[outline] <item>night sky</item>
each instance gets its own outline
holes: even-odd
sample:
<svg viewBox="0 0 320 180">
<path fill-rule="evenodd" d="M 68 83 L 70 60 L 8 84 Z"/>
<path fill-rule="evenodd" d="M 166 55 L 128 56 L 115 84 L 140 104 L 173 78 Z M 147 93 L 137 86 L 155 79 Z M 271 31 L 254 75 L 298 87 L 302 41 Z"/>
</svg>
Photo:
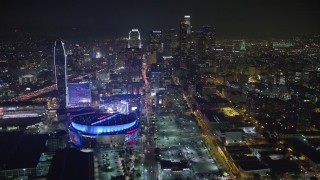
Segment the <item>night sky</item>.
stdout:
<svg viewBox="0 0 320 180">
<path fill-rule="evenodd" d="M 180 22 L 185 14 L 191 15 L 191 24 L 196 31 L 203 25 L 209 24 L 215 26 L 217 30 L 217 36 L 221 38 L 248 38 L 301 35 L 308 34 L 320 33 L 320 9 L 317 5 L 317 1 L 311 0 L 228 0 L 224 1 L 206 0 L 199 0 L 195 1 L 189 0 L 107 0 L 103 1 L 91 0 L 9 0 L 1 0 L 0 11 L 1 33 L 11 32 L 16 29 L 33 33 L 50 33 L 63 35 L 81 34 L 85 36 L 95 36 L 100 35 L 113 37 L 126 36 L 131 28 L 138 28 L 144 36 L 148 31 L 169 28 L 178 28 Z"/>
</svg>

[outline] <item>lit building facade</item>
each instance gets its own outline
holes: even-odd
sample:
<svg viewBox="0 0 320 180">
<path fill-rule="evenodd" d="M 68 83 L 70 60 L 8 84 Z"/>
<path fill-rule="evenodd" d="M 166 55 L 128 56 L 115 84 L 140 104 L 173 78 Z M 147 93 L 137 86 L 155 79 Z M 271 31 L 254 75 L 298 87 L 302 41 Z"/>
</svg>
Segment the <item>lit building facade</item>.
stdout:
<svg viewBox="0 0 320 180">
<path fill-rule="evenodd" d="M 69 141 L 77 146 L 90 147 L 94 146 L 97 142 L 99 144 L 110 145 L 121 145 L 132 142 L 138 135 L 138 130 L 140 122 L 139 118 L 133 114 L 125 115 L 117 113 L 112 114 L 108 113 L 100 113 L 98 114 L 87 114 L 82 116 L 78 116 L 74 117 L 68 125 L 69 133 Z"/>
<path fill-rule="evenodd" d="M 208 58 L 212 58 L 214 57 L 215 43 L 215 33 L 216 35 L 215 29 L 214 27 L 207 25 L 208 26 L 203 26 L 204 43 L 204 48 L 203 46 L 205 56 Z"/>
<path fill-rule="evenodd" d="M 70 110 L 70 122 L 68 123 L 69 137 L 70 142 L 77 146 L 87 147 L 91 147 L 97 144 L 110 145 L 118 145 L 120 146 L 130 142 L 134 141 L 137 136 L 140 122 L 141 102 L 141 96 L 139 95 L 127 94 L 129 95 L 119 95 L 104 97 L 100 97 L 100 105 L 99 109 L 94 110 L 86 108 L 76 108 L 79 110 L 72 112 Z"/>
<path fill-rule="evenodd" d="M 178 34 L 177 34 L 175 29 L 168 29 L 163 32 L 163 50 L 165 55 L 172 56 L 174 53 L 174 51 L 177 47 L 178 49 Z"/>
<path fill-rule="evenodd" d="M 123 84 L 125 84 L 127 91 L 122 93 L 134 94 L 143 92 L 142 91 L 143 83 L 143 79 L 141 71 L 142 69 L 143 54 L 139 48 L 126 48 L 125 51 L 119 53 L 118 59 L 122 61 L 123 61 L 124 68 L 122 74 Z"/>
<path fill-rule="evenodd" d="M 149 51 L 153 52 L 154 51 L 161 52 L 163 51 L 162 42 L 162 32 L 160 31 L 151 31 L 149 35 L 150 36 L 149 39 L 150 37 L 149 46 Z"/>
<path fill-rule="evenodd" d="M 151 84 L 150 83 L 151 87 L 151 95 L 155 95 L 159 90 L 164 89 L 163 86 L 163 67 L 159 64 L 152 64 L 150 68 L 151 70 L 151 76 L 150 80 Z"/>
<path fill-rule="evenodd" d="M 67 78 L 66 57 L 65 50 L 63 41 L 59 40 L 57 40 L 56 42 L 55 40 L 54 51 L 54 59 L 55 75 L 56 85 L 57 83 L 58 97 L 61 110 L 66 108 L 66 90 Z"/>
<path fill-rule="evenodd" d="M 19 84 L 22 85 L 26 84 L 33 83 L 37 82 L 37 78 L 36 76 L 31 74 L 27 74 L 27 75 L 20 76 L 19 79 Z"/>
<path fill-rule="evenodd" d="M 141 48 L 142 44 L 141 46 L 141 40 L 140 33 L 138 29 L 132 29 L 129 33 L 128 48 Z"/>
<path fill-rule="evenodd" d="M 180 58 L 180 67 L 183 68 L 187 69 L 188 68 L 188 64 L 187 60 L 188 56 L 189 43 L 191 27 L 190 26 L 190 16 L 185 16 L 185 20 L 180 23 Z"/>
<path fill-rule="evenodd" d="M 127 95 L 122 95 L 104 96 L 100 97 L 100 104 L 99 108 L 102 112 L 109 113 L 119 113 L 128 115 L 129 114 L 133 111 L 134 111 L 140 108 L 141 101 L 140 103 L 141 96 L 140 95 L 130 94 L 125 94 Z"/>
<path fill-rule="evenodd" d="M 67 106 L 68 108 L 75 107 L 83 107 L 90 106 L 91 104 L 91 89 L 90 82 L 82 82 L 78 83 L 68 83 L 67 86 L 67 99 L 66 97 L 67 102 Z"/>
<path fill-rule="evenodd" d="M 293 125 L 296 125 L 296 128 L 299 130 L 306 130 L 310 127 L 312 115 L 313 107 L 311 100 L 305 97 L 299 96 L 293 96 L 292 99 L 288 100 L 288 110 L 287 108 L 288 115 L 288 119 L 291 120 Z"/>
<path fill-rule="evenodd" d="M 185 15 L 184 18 L 184 25 L 185 23 L 188 27 L 187 28 L 187 34 L 190 34 L 191 32 L 191 26 L 190 15 Z"/>
</svg>

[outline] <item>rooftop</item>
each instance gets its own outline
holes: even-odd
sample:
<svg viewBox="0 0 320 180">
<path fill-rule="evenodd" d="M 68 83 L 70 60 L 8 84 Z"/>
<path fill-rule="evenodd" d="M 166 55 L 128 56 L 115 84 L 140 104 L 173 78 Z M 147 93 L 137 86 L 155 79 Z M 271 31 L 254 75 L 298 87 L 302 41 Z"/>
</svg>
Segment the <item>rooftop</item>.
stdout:
<svg viewBox="0 0 320 180">
<path fill-rule="evenodd" d="M 162 160 L 160 161 L 161 169 L 171 169 L 173 171 L 181 171 L 186 168 L 189 168 L 189 166 L 187 162 L 174 162 L 166 160 Z"/>
<path fill-rule="evenodd" d="M 297 139 L 292 138 L 290 139 L 285 139 L 285 143 L 295 151 L 302 154 L 312 161 L 316 164 L 319 164 L 320 162 L 320 152 L 310 146 L 309 146 L 305 143 Z"/>
<path fill-rule="evenodd" d="M 77 116 L 72 119 L 73 122 L 85 125 L 100 126 L 111 126 L 125 124 L 135 121 L 137 118 L 136 114 L 132 113 L 128 114 L 130 115 L 126 115 L 115 113 L 113 114 L 109 113 L 98 113 L 96 114 L 88 114 Z"/>
<path fill-rule="evenodd" d="M 243 159 L 240 161 L 236 161 L 236 163 L 242 170 L 246 171 L 250 171 L 265 170 L 269 170 L 269 168 L 258 160 L 258 158 L 253 158 L 249 160 Z"/>
<path fill-rule="evenodd" d="M 46 142 L 48 138 L 48 134 L 24 135 L 19 132 L 12 132 L 8 133 L 0 133 L 0 163 L 5 165 L 4 169 L 14 169 L 29 168 L 33 168 L 37 166 L 41 153 L 45 150 Z"/>
<path fill-rule="evenodd" d="M 48 174 L 48 180 L 65 179 L 85 179 L 89 180 L 94 179 L 94 175 L 93 170 L 94 170 L 93 163 L 93 153 L 91 152 L 88 153 L 82 152 L 76 149 L 65 149 L 61 150 L 58 150 L 55 155 L 51 163 L 51 165 Z"/>
</svg>

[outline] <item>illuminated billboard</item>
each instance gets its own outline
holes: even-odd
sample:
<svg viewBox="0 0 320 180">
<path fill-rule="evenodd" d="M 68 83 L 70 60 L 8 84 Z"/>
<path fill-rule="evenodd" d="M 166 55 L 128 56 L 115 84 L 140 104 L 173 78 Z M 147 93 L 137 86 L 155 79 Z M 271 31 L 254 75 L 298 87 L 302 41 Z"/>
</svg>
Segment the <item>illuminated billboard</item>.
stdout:
<svg viewBox="0 0 320 180">
<path fill-rule="evenodd" d="M 82 82 L 78 83 L 68 83 L 67 86 L 67 106 L 68 108 L 73 107 L 83 107 L 90 106 L 91 104 L 91 90 L 90 83 L 88 82 Z"/>
<path fill-rule="evenodd" d="M 69 142 L 70 142 L 78 146 L 81 145 L 81 137 L 79 133 L 80 132 L 74 132 L 69 130 Z"/>
</svg>

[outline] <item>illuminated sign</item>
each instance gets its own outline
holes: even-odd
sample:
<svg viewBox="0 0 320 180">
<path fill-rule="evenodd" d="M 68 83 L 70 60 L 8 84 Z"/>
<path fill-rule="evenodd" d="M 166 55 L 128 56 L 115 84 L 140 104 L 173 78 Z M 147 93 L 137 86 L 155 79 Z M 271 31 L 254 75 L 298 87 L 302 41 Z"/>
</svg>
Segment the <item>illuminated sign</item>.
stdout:
<svg viewBox="0 0 320 180">
<path fill-rule="evenodd" d="M 135 129 L 127 131 L 127 134 L 130 134 L 138 130 L 138 128 Z"/>
</svg>

